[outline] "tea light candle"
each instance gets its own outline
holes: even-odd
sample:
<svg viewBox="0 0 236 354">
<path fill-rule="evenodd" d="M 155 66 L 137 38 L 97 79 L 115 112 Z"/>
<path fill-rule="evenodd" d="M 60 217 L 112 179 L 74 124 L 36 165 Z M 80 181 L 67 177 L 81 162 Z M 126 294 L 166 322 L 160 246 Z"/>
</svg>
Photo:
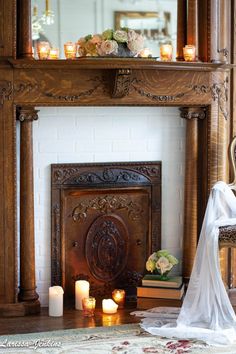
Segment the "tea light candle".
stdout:
<svg viewBox="0 0 236 354">
<path fill-rule="evenodd" d="M 184 60 L 187 61 L 195 61 L 196 59 L 196 47 L 193 45 L 186 45 L 183 49 Z"/>
<path fill-rule="evenodd" d="M 66 59 L 75 59 L 76 57 L 77 44 L 70 42 L 68 42 L 64 44 L 64 50 Z"/>
<path fill-rule="evenodd" d="M 102 301 L 102 305 L 103 313 L 109 314 L 113 314 L 117 312 L 118 305 L 111 299 L 103 299 Z"/>
<path fill-rule="evenodd" d="M 115 289 L 112 293 L 112 297 L 114 301 L 115 301 L 117 305 L 118 303 L 119 308 L 123 308 L 124 307 L 125 297 L 125 290 L 121 289 Z"/>
<path fill-rule="evenodd" d="M 49 54 L 49 59 L 55 59 L 53 60 L 58 59 L 59 59 L 59 49 L 57 48 L 51 48 Z"/>
<path fill-rule="evenodd" d="M 82 299 L 84 298 L 88 298 L 89 296 L 89 282 L 85 280 L 79 280 L 75 282 L 75 307 L 77 310 L 81 310 L 83 309 L 82 304 Z"/>
<path fill-rule="evenodd" d="M 94 312 L 96 304 L 96 299 L 93 297 L 87 297 L 89 298 L 84 298 L 82 299 L 83 315 L 87 317 L 91 317 L 94 316 Z"/>
<path fill-rule="evenodd" d="M 161 44 L 160 51 L 160 57 L 162 61 L 171 61 L 172 59 L 172 54 L 173 50 L 172 45 L 168 44 L 163 44 L 162 46 Z"/>
<path fill-rule="evenodd" d="M 49 54 L 50 50 L 50 46 L 48 42 L 39 42 L 38 46 L 37 50 L 38 48 L 38 55 L 39 59 L 48 59 Z"/>
<path fill-rule="evenodd" d="M 49 287 L 49 316 L 58 317 L 62 316 L 63 314 L 63 296 L 64 292 L 62 287 L 58 286 L 52 286 L 54 287 Z"/>
<path fill-rule="evenodd" d="M 146 57 L 152 57 L 152 53 L 150 49 L 149 48 L 146 48 L 142 49 L 139 53 L 139 57 L 145 58 Z"/>
</svg>

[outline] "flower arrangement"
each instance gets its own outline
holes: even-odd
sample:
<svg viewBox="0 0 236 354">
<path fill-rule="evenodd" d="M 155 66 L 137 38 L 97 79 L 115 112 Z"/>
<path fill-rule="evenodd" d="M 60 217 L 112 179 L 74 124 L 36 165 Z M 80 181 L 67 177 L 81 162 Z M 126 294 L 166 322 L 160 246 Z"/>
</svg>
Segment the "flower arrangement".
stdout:
<svg viewBox="0 0 236 354">
<path fill-rule="evenodd" d="M 178 264 L 178 260 L 166 250 L 160 250 L 156 252 L 155 252 L 151 255 L 149 257 L 146 263 L 146 267 L 147 271 L 154 272 L 160 274 L 162 279 L 167 279 L 167 275 L 172 268 L 177 264 Z"/>
<path fill-rule="evenodd" d="M 133 57 L 138 55 L 142 50 L 144 46 L 144 39 L 142 35 L 137 33 L 133 30 L 127 28 L 123 28 L 115 31 L 111 29 L 105 30 L 102 34 L 88 35 L 79 39 L 77 43 L 79 48 L 78 51 L 79 56 L 108 56 L 129 57 Z"/>
</svg>

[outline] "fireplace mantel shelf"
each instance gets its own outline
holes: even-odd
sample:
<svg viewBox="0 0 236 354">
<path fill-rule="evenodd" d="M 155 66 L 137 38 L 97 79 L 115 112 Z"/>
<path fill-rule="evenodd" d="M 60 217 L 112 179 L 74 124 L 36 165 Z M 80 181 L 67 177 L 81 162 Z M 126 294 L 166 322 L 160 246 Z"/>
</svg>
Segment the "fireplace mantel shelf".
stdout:
<svg viewBox="0 0 236 354">
<path fill-rule="evenodd" d="M 150 58 L 151 59 L 131 58 L 79 58 L 75 60 L 52 60 L 18 59 L 17 60 L 9 59 L 10 64 L 17 69 L 54 69 L 78 70 L 79 69 L 107 69 L 124 69 L 147 70 L 173 70 L 196 71 L 211 71 L 226 70 L 232 68 L 231 64 L 222 63 L 200 62 L 193 62 L 177 61 L 165 62 Z"/>
</svg>

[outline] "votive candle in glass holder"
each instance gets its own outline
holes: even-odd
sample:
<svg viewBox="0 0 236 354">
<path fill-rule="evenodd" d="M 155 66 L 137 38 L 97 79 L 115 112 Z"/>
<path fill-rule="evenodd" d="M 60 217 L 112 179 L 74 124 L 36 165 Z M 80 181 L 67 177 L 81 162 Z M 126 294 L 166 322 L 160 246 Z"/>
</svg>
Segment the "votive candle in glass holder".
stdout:
<svg viewBox="0 0 236 354">
<path fill-rule="evenodd" d="M 121 289 L 114 289 L 112 293 L 112 298 L 118 305 L 119 308 L 123 308 L 124 307 L 125 299 L 125 290 Z"/>
<path fill-rule="evenodd" d="M 140 51 L 138 56 L 142 58 L 148 58 L 152 57 L 152 52 L 149 48 L 145 48 Z"/>
<path fill-rule="evenodd" d="M 160 46 L 160 57 L 162 61 L 171 61 L 172 59 L 173 48 L 171 44 L 164 44 Z"/>
<path fill-rule="evenodd" d="M 66 59 L 75 59 L 76 57 L 77 48 L 77 44 L 72 42 L 68 42 L 64 44 L 64 51 Z"/>
<path fill-rule="evenodd" d="M 39 42 L 37 47 L 38 57 L 40 59 L 44 59 L 42 60 L 48 59 L 50 51 L 50 44 L 47 42 Z"/>
<path fill-rule="evenodd" d="M 102 305 L 103 313 L 108 314 L 113 314 L 117 312 L 118 305 L 111 299 L 103 299 L 102 301 Z"/>
<path fill-rule="evenodd" d="M 196 61 L 196 47 L 193 45 L 186 45 L 183 49 L 184 60 L 187 61 Z"/>
<path fill-rule="evenodd" d="M 54 60 L 59 59 L 59 48 L 51 48 L 49 54 L 49 59 L 50 59 Z"/>
<path fill-rule="evenodd" d="M 87 298 L 83 298 L 82 301 L 83 315 L 86 317 L 92 317 L 94 316 L 94 312 L 96 304 L 96 299 L 93 297 L 89 297 Z"/>
</svg>

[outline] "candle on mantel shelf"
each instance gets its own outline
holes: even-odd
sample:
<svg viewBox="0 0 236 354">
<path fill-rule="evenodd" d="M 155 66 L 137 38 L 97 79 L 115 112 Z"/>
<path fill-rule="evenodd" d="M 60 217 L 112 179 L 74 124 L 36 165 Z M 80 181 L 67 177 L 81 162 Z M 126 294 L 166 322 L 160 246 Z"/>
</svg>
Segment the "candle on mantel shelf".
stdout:
<svg viewBox="0 0 236 354">
<path fill-rule="evenodd" d="M 75 307 L 77 310 L 81 310 L 83 309 L 82 304 L 82 299 L 84 298 L 88 298 L 89 296 L 89 288 L 90 286 L 88 281 L 84 280 L 79 280 L 75 282 Z"/>
<path fill-rule="evenodd" d="M 187 61 L 195 61 L 196 59 L 196 47 L 193 45 L 186 45 L 183 49 L 184 60 Z"/>
<path fill-rule="evenodd" d="M 162 61 L 171 61 L 172 59 L 172 55 L 173 49 L 172 45 L 168 44 L 164 44 L 160 46 L 160 57 Z"/>
<path fill-rule="evenodd" d="M 49 59 L 53 59 L 54 60 L 59 59 L 59 49 L 57 48 L 51 48 L 49 54 Z"/>
<path fill-rule="evenodd" d="M 48 58 L 50 51 L 50 46 L 48 42 L 39 42 L 37 47 L 38 57 L 40 59 L 44 59 L 42 60 L 48 59 Z"/>
<path fill-rule="evenodd" d="M 113 314 L 117 312 L 118 305 L 111 299 L 103 299 L 102 301 L 102 305 L 103 313 L 109 314 Z"/>
<path fill-rule="evenodd" d="M 74 59 L 76 58 L 77 44 L 76 44 L 72 42 L 68 42 L 64 44 L 64 50 L 66 59 Z"/>
<path fill-rule="evenodd" d="M 96 304 L 96 299 L 93 297 L 87 297 L 89 298 L 84 298 L 82 299 L 83 315 L 86 317 L 90 317 L 94 316 L 94 312 Z"/>
<path fill-rule="evenodd" d="M 63 296 L 64 292 L 62 287 L 58 286 L 51 286 L 53 287 L 49 287 L 49 316 L 56 317 L 64 316 L 63 315 Z"/>
<path fill-rule="evenodd" d="M 149 48 L 145 48 L 140 51 L 138 56 L 143 58 L 152 57 L 152 52 Z"/>
<path fill-rule="evenodd" d="M 114 301 L 115 301 L 117 305 L 118 303 L 119 308 L 123 308 L 124 307 L 125 299 L 125 290 L 121 289 L 114 289 L 112 293 L 112 297 Z"/>
</svg>

